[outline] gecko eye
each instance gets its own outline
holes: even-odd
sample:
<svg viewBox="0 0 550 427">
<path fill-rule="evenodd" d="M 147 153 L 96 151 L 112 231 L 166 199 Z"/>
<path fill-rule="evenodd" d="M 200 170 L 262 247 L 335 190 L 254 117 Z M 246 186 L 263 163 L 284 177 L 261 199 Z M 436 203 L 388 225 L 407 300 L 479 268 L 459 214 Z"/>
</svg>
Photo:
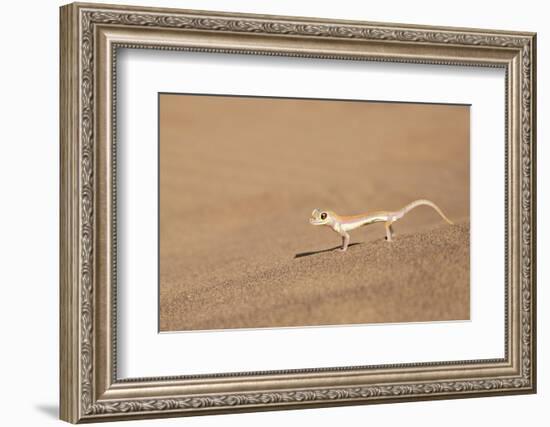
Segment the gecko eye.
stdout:
<svg viewBox="0 0 550 427">
<path fill-rule="evenodd" d="M 324 220 L 327 218 L 327 215 L 324 211 L 320 216 L 321 219 Z"/>
</svg>

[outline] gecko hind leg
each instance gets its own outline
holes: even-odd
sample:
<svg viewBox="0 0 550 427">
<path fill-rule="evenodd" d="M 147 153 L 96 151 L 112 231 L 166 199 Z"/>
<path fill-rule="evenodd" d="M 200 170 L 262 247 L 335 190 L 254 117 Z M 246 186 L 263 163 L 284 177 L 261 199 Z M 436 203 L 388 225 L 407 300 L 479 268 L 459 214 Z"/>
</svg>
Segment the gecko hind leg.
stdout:
<svg viewBox="0 0 550 427">
<path fill-rule="evenodd" d="M 393 228 L 392 226 L 393 222 L 389 221 L 385 223 L 386 236 L 385 238 L 388 242 L 392 242 L 393 240 L 394 235 Z"/>
</svg>

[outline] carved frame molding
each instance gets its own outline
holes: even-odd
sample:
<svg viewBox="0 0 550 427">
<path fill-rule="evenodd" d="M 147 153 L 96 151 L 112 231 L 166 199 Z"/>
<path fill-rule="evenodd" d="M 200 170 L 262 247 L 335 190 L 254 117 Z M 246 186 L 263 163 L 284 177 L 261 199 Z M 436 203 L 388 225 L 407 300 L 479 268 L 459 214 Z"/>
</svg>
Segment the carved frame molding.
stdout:
<svg viewBox="0 0 550 427">
<path fill-rule="evenodd" d="M 61 419 L 73 422 L 305 407 L 474 396 L 504 393 L 533 393 L 536 387 L 535 292 L 535 196 L 535 34 L 495 31 L 281 17 L 85 4 L 71 4 L 61 8 L 61 292 Z M 182 377 L 117 380 L 116 373 L 116 258 L 116 156 L 115 146 L 116 114 L 116 51 L 122 47 L 362 60 L 505 67 L 507 74 L 507 177 L 507 252 L 506 357 L 501 360 L 464 361 L 373 367 L 347 367 L 293 371 L 228 374 L 189 378 Z M 271 386 L 253 386 L 267 377 L 274 377 Z"/>
</svg>

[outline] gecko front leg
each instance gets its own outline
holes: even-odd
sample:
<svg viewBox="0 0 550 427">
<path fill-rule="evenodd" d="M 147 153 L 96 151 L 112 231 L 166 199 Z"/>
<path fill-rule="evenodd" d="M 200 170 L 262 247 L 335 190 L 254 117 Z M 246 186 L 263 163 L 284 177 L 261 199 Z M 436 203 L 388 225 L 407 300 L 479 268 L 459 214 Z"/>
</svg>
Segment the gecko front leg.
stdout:
<svg viewBox="0 0 550 427">
<path fill-rule="evenodd" d="M 338 251 L 343 252 L 347 250 L 349 243 L 350 239 L 350 235 L 346 232 L 345 231 L 341 233 L 342 239 L 342 247 L 337 249 Z"/>
</svg>

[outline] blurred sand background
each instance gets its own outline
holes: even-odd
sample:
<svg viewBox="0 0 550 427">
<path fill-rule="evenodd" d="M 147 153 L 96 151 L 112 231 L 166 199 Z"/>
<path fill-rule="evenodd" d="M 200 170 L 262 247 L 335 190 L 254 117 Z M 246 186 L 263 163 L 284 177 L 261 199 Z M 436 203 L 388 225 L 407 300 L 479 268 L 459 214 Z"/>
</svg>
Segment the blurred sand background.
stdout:
<svg viewBox="0 0 550 427">
<path fill-rule="evenodd" d="M 160 331 L 297 326 L 360 323 L 469 320 L 469 106 L 205 96 L 162 94 L 160 98 Z M 395 210 L 420 197 L 434 201 L 457 225 L 449 226 L 429 207 L 419 207 L 394 224 L 396 239 L 392 244 L 384 241 L 384 224 L 366 226 L 351 233 L 353 246 L 345 253 L 326 250 L 340 245 L 340 237 L 327 227 L 314 227 L 307 222 L 314 208 L 331 209 L 345 216 L 371 210 Z"/>
</svg>

